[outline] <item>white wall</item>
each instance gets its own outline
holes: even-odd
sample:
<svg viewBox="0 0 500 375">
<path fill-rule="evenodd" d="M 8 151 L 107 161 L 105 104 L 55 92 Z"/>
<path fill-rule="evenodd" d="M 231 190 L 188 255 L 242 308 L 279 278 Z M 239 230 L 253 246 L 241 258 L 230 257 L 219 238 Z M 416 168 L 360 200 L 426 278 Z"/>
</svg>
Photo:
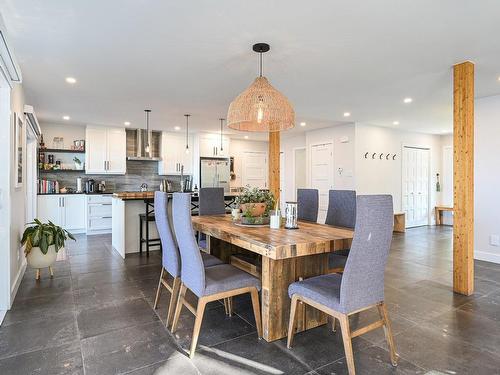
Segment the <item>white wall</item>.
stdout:
<svg viewBox="0 0 500 375">
<path fill-rule="evenodd" d="M 42 123 L 40 124 L 46 148 L 56 148 L 53 141 L 54 137 L 64 137 L 64 148 L 69 149 L 72 144 L 74 140 L 85 140 L 85 126 L 80 126 L 64 124 Z"/>
<path fill-rule="evenodd" d="M 291 137 L 286 137 L 281 139 L 280 146 L 281 150 L 284 154 L 284 163 L 285 165 L 281 167 L 280 173 L 284 174 L 284 190 L 283 195 L 281 198 L 281 202 L 292 201 L 296 199 L 295 195 L 294 172 L 294 150 L 297 148 L 306 147 L 306 137 L 304 133 Z"/>
<path fill-rule="evenodd" d="M 441 136 L 410 132 L 358 123 L 356 127 L 356 148 L 355 152 L 356 188 L 358 194 L 391 194 L 394 198 L 394 211 L 400 211 L 402 206 L 402 146 L 414 146 L 430 149 L 430 183 L 431 187 L 430 200 L 430 221 L 434 222 L 433 210 L 437 201 L 437 196 L 435 188 L 436 180 L 436 173 L 440 173 L 441 163 Z M 397 155 L 396 161 L 388 160 L 372 159 L 370 155 L 366 160 L 364 156 L 366 152 L 373 153 L 388 153 Z"/>
<path fill-rule="evenodd" d="M 475 206 L 474 229 L 474 250 L 475 258 L 500 263 L 500 247 L 490 245 L 490 235 L 495 234 L 500 235 L 500 205 L 499 201 L 500 181 L 500 95 L 476 100 L 475 107 L 475 161 L 474 192 Z"/>
<path fill-rule="evenodd" d="M 453 206 L 453 135 L 443 135 L 441 138 L 442 161 L 440 178 L 441 184 L 441 192 L 438 194 L 437 199 L 439 204 Z M 453 212 L 445 211 L 442 215 L 442 223 L 448 225 L 453 225 Z M 445 148 L 447 152 L 451 152 L 451 159 L 448 164 L 445 158 Z"/>
</svg>

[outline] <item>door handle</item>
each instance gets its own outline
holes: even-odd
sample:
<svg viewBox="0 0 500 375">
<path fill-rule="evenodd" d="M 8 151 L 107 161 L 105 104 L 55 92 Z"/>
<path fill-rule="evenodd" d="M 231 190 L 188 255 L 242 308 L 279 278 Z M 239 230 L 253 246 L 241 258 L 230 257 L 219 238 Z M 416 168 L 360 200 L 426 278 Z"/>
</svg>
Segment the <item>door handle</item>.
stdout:
<svg viewBox="0 0 500 375">
<path fill-rule="evenodd" d="M 62 207 L 65 207 L 64 197 L 62 197 L 60 198 L 62 203 Z"/>
<path fill-rule="evenodd" d="M 58 197 L 58 207 L 61 207 L 61 197 Z"/>
<path fill-rule="evenodd" d="M 106 161 L 102 162 L 104 163 L 104 170 L 106 170 Z"/>
</svg>

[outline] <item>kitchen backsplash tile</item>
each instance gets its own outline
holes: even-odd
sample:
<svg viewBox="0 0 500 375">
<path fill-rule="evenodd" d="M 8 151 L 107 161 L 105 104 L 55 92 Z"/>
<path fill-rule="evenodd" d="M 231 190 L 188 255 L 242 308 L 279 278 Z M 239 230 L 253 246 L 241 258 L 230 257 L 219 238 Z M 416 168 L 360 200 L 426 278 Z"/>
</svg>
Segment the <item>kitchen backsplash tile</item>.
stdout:
<svg viewBox="0 0 500 375">
<path fill-rule="evenodd" d="M 83 181 L 93 179 L 97 182 L 106 181 L 106 190 L 111 191 L 139 191 L 142 183 L 148 184 L 148 190 L 158 190 L 160 185 L 161 181 L 165 179 L 172 182 L 172 190 L 180 190 L 180 176 L 158 176 L 158 163 L 149 161 L 139 161 L 127 160 L 127 175 L 104 175 L 80 174 L 73 172 L 44 172 L 40 173 L 39 178 L 54 181 L 59 181 L 59 187 L 76 188 L 76 181 L 77 177 L 82 177 Z"/>
</svg>

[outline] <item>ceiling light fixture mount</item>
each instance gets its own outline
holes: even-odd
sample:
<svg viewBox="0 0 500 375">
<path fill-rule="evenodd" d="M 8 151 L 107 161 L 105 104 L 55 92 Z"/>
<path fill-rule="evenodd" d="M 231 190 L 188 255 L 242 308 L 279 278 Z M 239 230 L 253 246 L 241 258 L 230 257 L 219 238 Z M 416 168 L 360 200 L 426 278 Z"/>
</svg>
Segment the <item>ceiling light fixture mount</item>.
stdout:
<svg viewBox="0 0 500 375">
<path fill-rule="evenodd" d="M 228 110 L 227 123 L 228 127 L 237 130 L 255 132 L 272 132 L 286 130 L 294 127 L 295 119 L 295 113 L 291 104 L 285 96 L 272 86 L 263 74 L 263 54 L 270 50 L 269 44 L 265 43 L 258 43 L 253 45 L 253 51 L 259 54 L 259 75 L 250 86 L 234 99 L 231 103 Z"/>
</svg>

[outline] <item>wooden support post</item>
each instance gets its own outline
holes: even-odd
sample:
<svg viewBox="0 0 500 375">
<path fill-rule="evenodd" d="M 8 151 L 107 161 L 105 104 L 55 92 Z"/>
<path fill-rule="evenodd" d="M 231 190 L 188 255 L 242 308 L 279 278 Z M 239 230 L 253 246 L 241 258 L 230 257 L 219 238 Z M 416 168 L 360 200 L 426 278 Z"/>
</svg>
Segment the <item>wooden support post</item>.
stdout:
<svg viewBox="0 0 500 375">
<path fill-rule="evenodd" d="M 269 174 L 269 189 L 274 195 L 277 200 L 280 199 L 280 132 L 279 131 L 275 132 L 269 132 L 269 154 L 268 156 L 269 160 Z"/>
<path fill-rule="evenodd" d="M 454 124 L 454 161 L 453 165 L 454 175 L 453 261 L 453 288 L 455 292 L 465 295 L 471 295 L 474 290 L 474 264 L 473 245 L 474 230 L 473 226 L 474 200 L 474 72 L 474 64 L 470 62 L 464 62 L 454 66 L 453 70 L 454 76 L 454 86 L 453 90 L 454 98 L 453 120 Z"/>
</svg>

